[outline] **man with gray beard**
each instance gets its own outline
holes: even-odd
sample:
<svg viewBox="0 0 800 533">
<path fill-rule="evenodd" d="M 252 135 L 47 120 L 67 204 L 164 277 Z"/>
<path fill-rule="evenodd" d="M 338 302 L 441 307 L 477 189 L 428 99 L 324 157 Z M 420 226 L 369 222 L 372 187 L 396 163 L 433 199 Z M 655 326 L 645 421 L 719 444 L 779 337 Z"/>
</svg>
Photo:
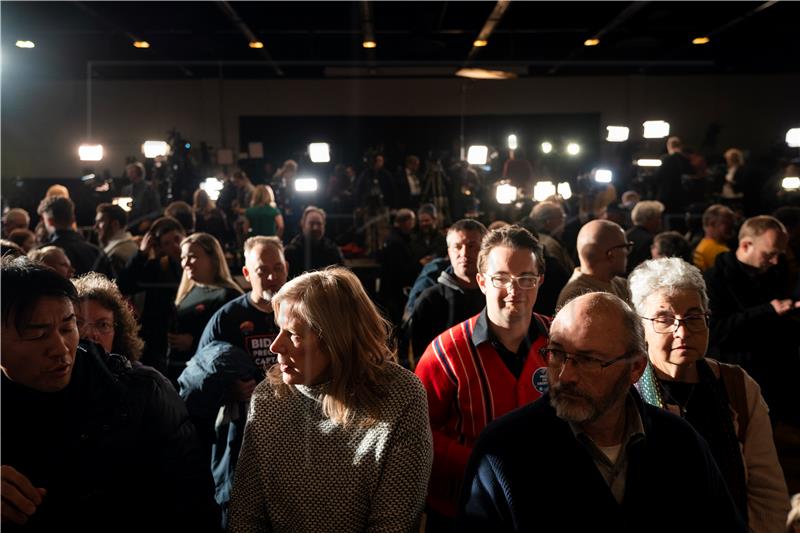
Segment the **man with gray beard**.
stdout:
<svg viewBox="0 0 800 533">
<path fill-rule="evenodd" d="M 464 484 L 457 522 L 457 531 L 675 531 L 680 529 L 746 531 L 706 443 L 683 419 L 644 403 L 634 387 L 647 364 L 642 323 L 626 302 L 609 293 L 591 293 L 571 300 L 558 312 L 551 326 L 549 343 L 541 352 L 548 365 L 549 392 L 534 403 L 513 411 L 486 427 L 473 450 Z"/>
</svg>

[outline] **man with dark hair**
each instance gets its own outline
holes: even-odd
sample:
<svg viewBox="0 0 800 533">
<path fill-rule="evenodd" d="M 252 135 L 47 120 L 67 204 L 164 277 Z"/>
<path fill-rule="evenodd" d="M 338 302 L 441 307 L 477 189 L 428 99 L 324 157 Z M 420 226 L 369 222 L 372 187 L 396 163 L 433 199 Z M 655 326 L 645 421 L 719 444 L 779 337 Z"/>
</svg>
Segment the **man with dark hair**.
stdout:
<svg viewBox="0 0 800 533">
<path fill-rule="evenodd" d="M 210 531 L 215 527 L 218 513 L 212 497 L 213 485 L 193 427 L 184 406 L 166 379 L 148 366 L 132 367 L 124 356 L 107 354 L 93 342 L 80 342 L 74 309 L 78 297 L 72 284 L 48 268 L 25 258 L 2 261 L 2 388 L 3 451 L 2 462 L 2 520 L 4 527 L 24 524 L 32 531 L 88 531 L 115 530 L 132 531 L 191 530 Z"/>
<path fill-rule="evenodd" d="M 102 203 L 97 206 L 95 221 L 95 229 L 97 233 L 99 242 L 103 246 L 103 250 L 109 258 L 116 273 L 121 273 L 129 261 L 138 252 L 138 245 L 133 239 L 131 234 L 125 230 L 127 223 L 127 214 L 120 206 L 109 203 Z"/>
<path fill-rule="evenodd" d="M 478 439 L 467 468 L 458 521 L 458 531 L 492 532 L 523 531 L 681 531 L 746 531 L 708 446 L 690 424 L 673 414 L 643 402 L 634 386 L 647 366 L 642 322 L 632 309 L 618 297 L 607 293 L 592 293 L 574 298 L 557 313 L 550 329 L 550 340 L 541 352 L 547 363 L 548 393 L 539 400 L 513 412 L 488 426 Z M 663 513 L 663 503 L 673 500 L 680 493 L 682 502 Z"/>
<path fill-rule="evenodd" d="M 694 174 L 694 170 L 689 160 L 682 152 L 683 145 L 680 138 L 674 136 L 667 139 L 667 154 L 664 158 L 654 177 L 653 182 L 656 188 L 655 199 L 660 200 L 665 207 L 665 213 L 683 213 L 686 203 L 686 191 L 684 182 L 689 180 Z"/>
<path fill-rule="evenodd" d="M 480 313 L 448 329 L 435 338 L 426 349 L 415 370 L 427 391 L 431 426 L 434 438 L 434 462 L 427 501 L 429 531 L 438 531 L 451 527 L 461 483 L 470 452 L 481 430 L 494 419 L 514 409 L 537 399 L 547 390 L 546 366 L 538 351 L 546 344 L 550 319 L 532 312 L 544 273 L 543 248 L 528 230 L 518 226 L 507 226 L 487 233 L 483 238 L 477 260 L 477 284 L 485 298 L 485 307 Z"/>
<path fill-rule="evenodd" d="M 187 236 L 191 234 L 195 231 L 195 224 L 196 222 L 195 213 L 192 207 L 187 202 L 181 201 L 173 201 L 164 209 L 164 216 L 168 216 L 174 218 L 180 222 L 184 229 Z"/>
<path fill-rule="evenodd" d="M 703 212 L 702 222 L 704 235 L 695 248 L 693 254 L 693 262 L 703 273 L 713 267 L 717 256 L 722 253 L 730 251 L 728 244 L 734 236 L 735 214 L 729 207 L 719 204 L 713 204 Z"/>
<path fill-rule="evenodd" d="M 30 217 L 26 210 L 19 208 L 11 208 L 3 215 L 2 222 L 2 235 L 7 238 L 13 230 L 20 229 L 28 229 L 30 224 Z"/>
<path fill-rule="evenodd" d="M 326 214 L 324 210 L 315 206 L 307 206 L 303 212 L 301 220 L 301 234 L 295 236 L 287 246 L 284 252 L 286 260 L 289 266 L 289 279 L 293 278 L 306 271 L 317 270 L 334 265 L 344 265 L 344 258 L 339 248 L 334 241 L 325 236 Z"/>
<path fill-rule="evenodd" d="M 136 228 L 137 232 L 142 232 L 146 231 L 150 224 L 152 219 L 156 218 L 160 212 L 161 206 L 159 195 L 149 182 L 145 181 L 145 170 L 143 165 L 137 161 L 126 166 L 126 174 L 131 183 L 122 189 L 122 196 L 131 197 L 132 201 L 131 210 L 129 216 L 131 227 Z"/>
<path fill-rule="evenodd" d="M 417 227 L 413 234 L 411 246 L 415 258 L 421 266 L 424 266 L 437 257 L 444 257 L 447 253 L 447 243 L 445 238 L 439 230 L 439 217 L 437 208 L 431 203 L 421 205 L 417 213 Z"/>
<path fill-rule="evenodd" d="M 430 343 L 438 334 L 480 312 L 485 305 L 485 298 L 478 285 L 477 278 L 477 260 L 482 240 L 487 231 L 481 222 L 469 219 L 462 219 L 451 226 L 447 233 L 447 241 L 450 264 L 439 276 L 435 285 L 425 290 L 418 298 L 410 318 L 411 340 L 415 360 L 419 360 Z"/>
<path fill-rule="evenodd" d="M 657 234 L 654 238 L 651 247 L 651 255 L 653 259 L 668 257 L 678 257 L 691 264 L 692 263 L 693 253 L 690 244 L 684 236 L 674 230 Z"/>
<path fill-rule="evenodd" d="M 109 257 L 98 247 L 85 241 L 81 235 L 73 229 L 75 218 L 74 203 L 68 198 L 57 196 L 50 196 L 43 199 L 38 208 L 38 212 L 42 217 L 43 224 L 48 234 L 48 240 L 41 246 L 52 245 L 57 246 L 63 249 L 75 270 L 75 274 L 79 276 L 93 271 L 101 273 L 110 278 L 115 277 Z"/>
<path fill-rule="evenodd" d="M 403 167 L 396 173 L 395 182 L 396 204 L 400 207 L 415 209 L 420 205 L 423 184 L 419 174 L 420 168 L 420 159 L 414 155 L 409 155 L 405 158 Z"/>
</svg>

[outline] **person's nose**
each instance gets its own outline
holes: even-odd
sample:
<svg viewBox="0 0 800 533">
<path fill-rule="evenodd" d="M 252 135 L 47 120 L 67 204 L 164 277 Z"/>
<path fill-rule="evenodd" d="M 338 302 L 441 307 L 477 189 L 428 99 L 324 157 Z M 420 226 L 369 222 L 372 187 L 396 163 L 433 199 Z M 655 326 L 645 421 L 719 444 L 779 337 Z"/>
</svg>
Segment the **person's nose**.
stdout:
<svg viewBox="0 0 800 533">
<path fill-rule="evenodd" d="M 69 355 L 69 347 L 63 335 L 58 331 L 51 335 L 46 347 L 46 353 L 49 358 L 56 359 L 66 359 Z"/>
<path fill-rule="evenodd" d="M 270 346 L 270 351 L 275 354 L 279 354 L 282 352 L 281 348 L 283 341 L 284 334 L 282 330 L 274 339 Z"/>
<path fill-rule="evenodd" d="M 577 370 L 575 366 L 574 360 L 570 359 L 566 359 L 562 367 L 558 371 L 557 381 L 561 383 L 565 383 L 570 384 L 577 382 L 579 377 Z"/>
</svg>

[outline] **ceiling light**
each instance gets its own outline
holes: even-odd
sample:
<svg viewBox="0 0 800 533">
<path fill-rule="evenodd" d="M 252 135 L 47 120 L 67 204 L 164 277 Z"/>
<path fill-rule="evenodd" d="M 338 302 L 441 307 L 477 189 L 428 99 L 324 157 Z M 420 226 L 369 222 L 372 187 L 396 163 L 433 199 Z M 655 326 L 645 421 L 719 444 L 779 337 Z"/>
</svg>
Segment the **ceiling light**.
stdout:
<svg viewBox="0 0 800 533">
<path fill-rule="evenodd" d="M 643 124 L 644 129 L 643 138 L 663 138 L 668 136 L 670 131 L 670 123 L 663 121 L 657 120 L 655 121 L 645 121 Z"/>
<path fill-rule="evenodd" d="M 595 38 L 591 38 L 584 41 L 584 46 L 590 47 L 591 46 L 595 46 L 599 44 L 600 40 Z"/>
<path fill-rule="evenodd" d="M 692 40 L 692 44 L 697 45 L 701 45 L 706 44 L 710 42 L 710 38 L 703 36 L 705 37 L 697 37 Z"/>
<path fill-rule="evenodd" d="M 81 161 L 99 161 L 103 159 L 103 145 L 81 145 L 79 148 L 79 156 Z"/>
<path fill-rule="evenodd" d="M 134 41 L 133 46 L 137 48 L 144 49 L 149 48 L 150 46 L 149 42 L 145 41 L 141 40 L 143 41 Z"/>
<path fill-rule="evenodd" d="M 15 44 L 19 48 L 23 48 L 27 49 L 34 48 L 36 44 L 32 41 L 28 40 L 17 40 Z"/>
<path fill-rule="evenodd" d="M 295 191 L 300 192 L 313 192 L 317 191 L 318 187 L 318 182 L 316 178 L 310 177 L 302 177 L 295 180 Z"/>
<path fill-rule="evenodd" d="M 548 154 L 552 152 L 553 148 L 553 145 L 549 142 L 544 141 L 546 142 L 541 143 L 541 149 L 544 154 Z"/>
<path fill-rule="evenodd" d="M 507 137 L 508 148 L 511 150 L 516 150 L 518 147 L 518 143 L 517 136 L 513 134 L 512 134 Z"/>
<path fill-rule="evenodd" d="M 376 48 L 377 44 L 374 40 L 366 40 L 362 42 L 362 47 L 366 49 L 372 49 Z"/>
<path fill-rule="evenodd" d="M 659 159 L 639 159 L 636 161 L 636 165 L 642 167 L 659 167 L 662 165 L 662 161 Z"/>
<path fill-rule="evenodd" d="M 596 169 L 594 173 L 594 178 L 597 183 L 610 183 L 612 180 L 613 174 L 611 170 L 605 169 Z"/>
<path fill-rule="evenodd" d="M 264 48 L 264 44 L 260 41 L 255 40 L 249 42 L 249 47 L 253 49 L 260 49 Z"/>
<path fill-rule="evenodd" d="M 579 144 L 577 143 L 572 142 L 567 145 L 567 146 L 566 150 L 569 155 L 574 156 L 578 154 L 579 154 L 581 149 Z"/>
<path fill-rule="evenodd" d="M 623 142 L 628 140 L 629 136 L 629 128 L 621 126 L 607 126 L 606 128 L 608 133 L 606 140 L 609 142 Z"/>
<path fill-rule="evenodd" d="M 475 79 L 513 79 L 517 78 L 517 74 L 513 72 L 498 70 L 492 70 L 477 68 L 461 68 L 454 75 L 461 77 Z"/>
<path fill-rule="evenodd" d="M 496 194 L 496 199 L 499 204 L 511 204 L 517 197 L 518 188 L 507 183 L 501 183 L 497 185 Z"/>
<path fill-rule="evenodd" d="M 309 157 L 313 163 L 325 163 L 330 162 L 330 151 L 328 143 L 310 143 L 308 146 Z"/>
<path fill-rule="evenodd" d="M 796 191 L 796 190 L 800 189 L 800 177 L 793 176 L 791 177 L 785 177 L 782 181 L 782 185 L 783 189 L 788 190 Z"/>
<path fill-rule="evenodd" d="M 557 187 L 557 192 L 559 196 L 566 200 L 570 199 L 572 195 L 571 187 L 568 182 L 560 182 Z"/>
<path fill-rule="evenodd" d="M 487 46 L 488 42 L 487 40 L 483 39 L 478 39 L 474 40 L 473 45 L 475 47 L 483 47 Z"/>
<path fill-rule="evenodd" d="M 789 147 L 800 147 L 800 128 L 792 128 L 787 131 L 785 139 L 786 142 Z"/>
<path fill-rule="evenodd" d="M 540 181 L 535 184 L 534 189 L 533 195 L 535 200 L 539 202 L 544 201 L 553 196 L 556 195 L 557 191 L 556 186 L 550 181 Z"/>
<path fill-rule="evenodd" d="M 467 160 L 470 165 L 485 165 L 487 161 L 488 153 L 488 147 L 484 145 L 471 145 L 468 150 Z"/>
<path fill-rule="evenodd" d="M 142 146 L 142 150 L 146 158 L 153 158 L 162 156 L 166 156 L 169 150 L 169 146 L 167 142 L 163 141 L 151 141 L 145 141 Z"/>
</svg>

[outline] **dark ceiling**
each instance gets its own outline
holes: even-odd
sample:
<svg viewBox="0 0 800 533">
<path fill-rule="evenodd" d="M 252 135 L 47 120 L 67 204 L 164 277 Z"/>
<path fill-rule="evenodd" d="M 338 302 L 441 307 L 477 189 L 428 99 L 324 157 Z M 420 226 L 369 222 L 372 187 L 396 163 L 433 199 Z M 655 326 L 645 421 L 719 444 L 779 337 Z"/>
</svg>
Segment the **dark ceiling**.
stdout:
<svg viewBox="0 0 800 533">
<path fill-rule="evenodd" d="M 785 73 L 800 71 L 800 48 L 797 37 L 800 2 L 510 2 L 484 48 L 473 49 L 473 44 L 498 2 L 9 2 L 0 3 L 4 79 L 20 76 L 59 79 L 85 78 L 90 60 L 94 77 L 103 79 L 208 78 L 223 76 L 227 78 L 447 77 L 463 66 L 502 68 L 523 76 L 645 74 Z M 360 44 L 371 25 L 378 48 L 367 50 Z M 35 41 L 34 49 L 20 49 L 13 45 L 18 39 Z M 265 43 L 263 50 L 249 48 L 250 34 Z M 136 38 L 150 42 L 150 49 L 136 49 L 131 44 Z M 691 45 L 692 38 L 709 35 L 709 45 Z M 600 45 L 586 48 L 584 40 L 599 36 Z"/>
</svg>

